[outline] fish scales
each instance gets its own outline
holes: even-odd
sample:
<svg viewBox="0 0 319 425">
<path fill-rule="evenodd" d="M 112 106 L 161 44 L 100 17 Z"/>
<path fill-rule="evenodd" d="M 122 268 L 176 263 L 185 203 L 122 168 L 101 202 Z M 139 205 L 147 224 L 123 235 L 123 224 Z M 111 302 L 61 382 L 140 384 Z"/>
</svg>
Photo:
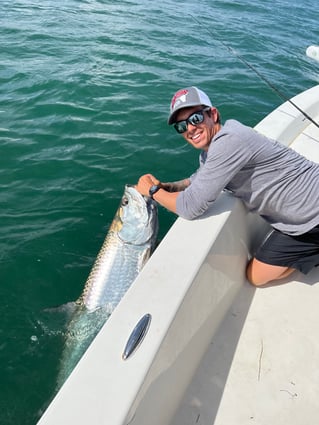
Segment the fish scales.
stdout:
<svg viewBox="0 0 319 425">
<path fill-rule="evenodd" d="M 119 238 L 115 232 L 108 234 L 94 265 L 86 283 L 84 291 L 81 298 L 81 303 L 85 305 L 88 310 L 92 310 L 107 305 L 111 312 L 118 303 L 136 277 L 151 254 L 151 245 L 143 246 L 128 245 Z"/>
</svg>

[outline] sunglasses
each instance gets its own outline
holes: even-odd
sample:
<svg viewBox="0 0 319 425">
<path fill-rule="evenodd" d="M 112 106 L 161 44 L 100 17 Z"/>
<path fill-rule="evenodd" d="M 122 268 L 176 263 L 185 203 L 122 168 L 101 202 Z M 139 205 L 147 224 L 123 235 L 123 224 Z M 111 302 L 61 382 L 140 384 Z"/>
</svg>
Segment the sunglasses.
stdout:
<svg viewBox="0 0 319 425">
<path fill-rule="evenodd" d="M 204 112 L 207 112 L 212 108 L 208 107 L 204 108 L 204 109 L 197 111 L 189 116 L 186 120 L 179 121 L 174 124 L 174 127 L 177 132 L 181 134 L 187 131 L 187 128 L 189 123 L 194 126 L 198 125 L 204 121 Z"/>
</svg>

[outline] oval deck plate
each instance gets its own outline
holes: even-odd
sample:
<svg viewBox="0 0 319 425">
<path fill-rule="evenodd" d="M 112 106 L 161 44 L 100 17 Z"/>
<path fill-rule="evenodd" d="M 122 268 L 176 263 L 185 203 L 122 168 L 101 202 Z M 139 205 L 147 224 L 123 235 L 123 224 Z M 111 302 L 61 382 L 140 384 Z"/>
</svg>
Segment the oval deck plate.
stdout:
<svg viewBox="0 0 319 425">
<path fill-rule="evenodd" d="M 136 350 L 140 345 L 144 339 L 147 332 L 149 328 L 151 320 L 151 315 L 149 314 L 145 314 L 139 321 L 133 330 L 126 344 L 125 348 L 123 352 L 122 357 L 123 360 L 127 360 Z"/>
</svg>

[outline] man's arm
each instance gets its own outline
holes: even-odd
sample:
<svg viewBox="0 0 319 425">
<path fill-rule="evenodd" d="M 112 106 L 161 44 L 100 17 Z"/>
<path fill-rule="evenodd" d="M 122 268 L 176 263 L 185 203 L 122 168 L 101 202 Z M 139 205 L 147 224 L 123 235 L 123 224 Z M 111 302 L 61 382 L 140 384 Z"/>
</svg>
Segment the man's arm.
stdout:
<svg viewBox="0 0 319 425">
<path fill-rule="evenodd" d="M 173 182 L 161 183 L 161 184 L 163 188 L 164 189 L 169 192 L 179 192 L 185 190 L 190 184 L 190 180 L 188 179 L 184 179 L 179 181 Z"/>
<path fill-rule="evenodd" d="M 179 192 L 183 190 L 190 185 L 189 179 L 185 179 L 180 181 L 174 182 L 162 183 L 151 174 L 148 174 L 141 176 L 136 187 L 136 189 L 142 194 L 148 196 L 149 194 L 149 189 L 154 185 L 161 185 L 161 187 L 152 197 L 161 205 L 171 211 L 176 213 L 176 200 Z"/>
</svg>

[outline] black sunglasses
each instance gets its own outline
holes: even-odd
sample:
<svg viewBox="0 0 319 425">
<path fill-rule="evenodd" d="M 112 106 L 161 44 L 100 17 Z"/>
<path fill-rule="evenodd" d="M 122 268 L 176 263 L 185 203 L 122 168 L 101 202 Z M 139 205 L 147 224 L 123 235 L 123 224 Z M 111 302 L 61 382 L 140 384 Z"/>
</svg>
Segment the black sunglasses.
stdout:
<svg viewBox="0 0 319 425">
<path fill-rule="evenodd" d="M 203 122 L 204 120 L 204 112 L 208 112 L 211 108 L 210 107 L 206 107 L 201 110 L 197 111 L 189 116 L 186 120 L 179 121 L 174 124 L 174 127 L 177 132 L 181 134 L 187 131 L 187 127 L 189 123 L 195 126 Z"/>
</svg>

